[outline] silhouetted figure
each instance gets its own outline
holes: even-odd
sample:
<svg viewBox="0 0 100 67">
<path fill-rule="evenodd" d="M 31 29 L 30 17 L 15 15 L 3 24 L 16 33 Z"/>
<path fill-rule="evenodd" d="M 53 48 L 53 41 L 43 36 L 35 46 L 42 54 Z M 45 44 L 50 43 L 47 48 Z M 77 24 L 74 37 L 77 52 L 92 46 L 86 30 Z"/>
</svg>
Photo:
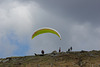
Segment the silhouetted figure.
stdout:
<svg viewBox="0 0 100 67">
<path fill-rule="evenodd" d="M 35 56 L 37 56 L 36 52 L 35 54 L 34 52 Z"/>
<path fill-rule="evenodd" d="M 44 50 L 41 51 L 42 55 L 44 55 Z"/>
<path fill-rule="evenodd" d="M 68 49 L 68 52 L 70 52 L 70 49 Z"/>
<path fill-rule="evenodd" d="M 59 52 L 61 52 L 61 47 L 59 47 Z"/>
<path fill-rule="evenodd" d="M 72 51 L 72 47 L 70 47 L 71 52 Z"/>
</svg>

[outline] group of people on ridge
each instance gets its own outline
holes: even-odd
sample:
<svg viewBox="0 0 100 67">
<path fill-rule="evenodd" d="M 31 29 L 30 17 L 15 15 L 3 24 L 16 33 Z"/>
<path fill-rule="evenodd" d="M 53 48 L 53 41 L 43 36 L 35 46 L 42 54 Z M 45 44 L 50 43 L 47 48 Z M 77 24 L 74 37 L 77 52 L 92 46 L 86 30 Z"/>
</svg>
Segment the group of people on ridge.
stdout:
<svg viewBox="0 0 100 67">
<path fill-rule="evenodd" d="M 72 47 L 71 46 L 68 50 L 68 52 L 72 51 Z M 44 55 L 44 50 L 41 50 L 42 55 Z M 59 54 L 61 51 L 61 47 L 59 47 Z"/>
</svg>

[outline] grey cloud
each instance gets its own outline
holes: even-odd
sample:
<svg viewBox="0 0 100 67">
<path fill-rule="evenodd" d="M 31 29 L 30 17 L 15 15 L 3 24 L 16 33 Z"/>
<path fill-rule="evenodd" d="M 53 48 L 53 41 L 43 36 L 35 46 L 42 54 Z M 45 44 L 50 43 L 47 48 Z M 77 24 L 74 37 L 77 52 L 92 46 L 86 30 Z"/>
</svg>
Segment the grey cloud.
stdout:
<svg viewBox="0 0 100 67">
<path fill-rule="evenodd" d="M 100 0 L 61 0 L 63 1 L 59 0 L 35 0 L 36 2 L 40 4 L 41 7 L 49 11 L 50 12 L 51 12 L 66 19 L 66 18 L 70 18 L 75 19 L 75 20 L 81 22 L 79 23 L 87 22 L 91 22 L 94 26 L 95 24 L 98 25 L 100 21 L 99 17 L 100 19 L 100 6 L 99 8 L 100 4 Z"/>
<path fill-rule="evenodd" d="M 33 20 L 32 22 L 31 19 L 30 10 L 29 12 L 30 8 L 30 5 L 29 4 L 25 5 L 27 4 L 22 4 L 22 3 L 15 1 L 6 2 L 8 1 L 4 2 L 6 3 L 2 2 L 2 4 L 0 4 L 0 16 L 1 14 L 0 19 L 0 57 L 5 57 L 10 56 L 15 54 L 17 54 L 13 52 L 15 52 L 19 49 L 17 48 L 20 48 L 20 45 L 18 47 L 18 43 L 22 45 L 24 46 L 23 43 L 24 45 L 26 40 L 27 42 L 29 41 L 28 38 L 31 39 L 29 38 L 30 36 L 31 31 L 30 33 L 31 30 L 32 32 L 32 27 L 34 24 Z"/>
<path fill-rule="evenodd" d="M 43 49 L 47 51 L 45 52 L 49 52 L 53 50 L 59 50 L 57 49 L 61 46 L 63 51 L 67 51 L 67 49 L 71 46 L 73 46 L 73 50 L 91 50 L 95 49 L 99 50 L 99 30 L 100 28 L 98 27 L 93 27 L 94 24 L 99 25 L 97 22 L 98 21 L 94 21 L 97 23 L 92 22 L 93 18 L 92 16 L 89 20 L 89 18 L 85 18 L 84 13 L 81 14 L 81 13 L 71 16 L 65 14 L 68 14 L 65 9 L 64 13 L 63 11 L 64 9 L 59 7 L 63 7 L 65 6 L 56 5 L 55 2 L 56 4 L 55 0 L 53 4 L 52 0 L 46 1 L 43 0 L 38 2 L 39 8 L 39 9 L 36 14 L 33 14 L 32 12 L 34 11 L 32 8 L 31 12 L 32 10 L 31 15 L 32 13 L 32 16 L 36 16 L 33 18 L 35 18 L 35 22 L 36 24 L 34 26 L 34 30 L 35 30 L 42 27 L 50 27 L 55 29 L 59 31 L 62 36 L 62 40 L 60 41 L 53 38 L 55 36 L 51 35 L 44 36 L 42 35 L 37 37 L 33 40 L 32 41 L 30 45 L 31 48 L 28 53 L 32 54 L 32 53 L 36 51 L 37 53 L 41 51 Z M 87 12 L 86 8 L 81 8 L 86 12 Z M 71 5 L 69 6 L 74 8 L 74 6 L 69 4 L 69 5 Z M 82 18 L 78 16 L 80 16 L 79 14 L 83 15 L 82 16 Z M 76 10 L 76 13 L 80 12 Z M 60 4 L 61 2 L 59 0 L 58 0 L 59 2 Z M 72 3 L 77 3 L 78 2 L 74 2 Z M 79 5 L 82 6 L 80 3 Z M 88 14 L 86 17 L 89 16 Z M 70 15 L 72 15 L 71 12 Z M 94 19 L 96 20 L 95 17 Z M 48 48 L 49 45 L 49 50 Z M 76 5 L 78 4 L 74 4 Z M 76 6 L 78 7 L 80 6 Z M 69 9 L 71 9 L 70 7 Z M 73 10 L 72 12 L 74 12 Z M 93 13 L 92 15 L 94 15 Z M 40 2 L 42 3 L 39 3 Z M 81 19 L 78 19 L 79 18 Z"/>
<path fill-rule="evenodd" d="M 67 51 L 67 50 L 71 45 L 73 48 L 73 50 L 87 50 L 98 49 L 99 51 L 100 37 L 100 27 L 93 27 L 94 24 L 99 25 L 98 20 L 99 22 L 100 13 L 99 15 L 100 10 L 98 9 L 99 4 L 99 0 L 96 1 L 92 0 L 91 1 L 90 3 L 90 0 L 86 1 L 87 0 L 61 0 L 22 0 L 11 0 L 14 1 L 9 3 L 9 4 L 2 3 L 1 7 L 0 8 L 2 17 L 1 17 L 0 18 L 1 23 L 0 28 L 0 34 L 3 27 L 4 31 L 2 31 L 6 34 L 0 35 L 1 36 L 7 36 L 6 32 L 13 30 L 13 32 L 17 37 L 18 40 L 24 43 L 24 41 L 27 41 L 23 38 L 26 38 L 29 44 L 28 44 L 30 48 L 29 47 L 29 51 L 25 52 L 29 55 L 30 53 L 31 55 L 36 52 L 36 53 L 40 53 L 40 52 L 43 48 L 47 53 L 52 51 L 54 50 L 58 50 L 59 47 L 61 47 L 63 51 Z M 61 34 L 62 38 L 61 42 L 58 37 L 52 34 L 46 34 L 38 36 L 34 39 L 32 41 L 31 36 L 36 29 L 37 29 L 43 27 L 50 27 L 55 29 Z M 10 55 L 17 49 L 12 49 L 9 53 Z M 11 47 L 10 42 L 9 44 L 9 39 L 7 39 L 8 43 L 7 46 Z M 5 52 L 6 55 L 8 48 L 5 47 L 6 51 Z M 17 47 L 15 43 L 13 47 L 15 48 Z M 4 22 L 3 20 L 2 22 L 2 18 L 3 17 Z M 2 49 L 0 53 L 2 54 Z M 4 44 L 6 43 L 2 43 L 0 44 Z M 0 45 L 0 46 L 4 46 L 2 45 Z M 0 40 L 2 39 L 1 37 Z M 94 22 L 95 20 L 95 24 Z"/>
<path fill-rule="evenodd" d="M 62 40 L 60 41 L 57 39 L 56 38 L 54 35 L 48 35 L 42 36 L 42 35 L 37 37 L 33 40 L 31 40 L 30 46 L 30 50 L 28 51 L 28 55 L 29 53 L 32 54 L 33 52 L 33 51 L 38 53 L 40 50 L 44 49 L 48 52 L 53 51 L 51 50 L 56 50 L 61 46 L 63 51 L 65 51 L 71 46 L 73 46 L 73 49 L 76 50 L 86 50 L 99 49 L 99 36 L 100 32 L 99 31 L 100 27 L 93 27 L 93 25 L 99 25 L 99 19 L 98 19 L 100 16 L 99 11 L 100 13 L 99 4 L 99 0 L 96 1 L 92 0 L 61 0 L 33 0 L 35 1 L 30 0 L 30 2 L 35 2 L 38 3 L 38 7 L 35 9 L 37 9 L 35 14 L 34 11 L 34 7 L 33 9 L 34 4 L 31 3 L 31 8 L 30 12 L 32 16 L 33 19 L 34 17 L 33 21 L 35 21 L 34 29 L 32 30 L 35 30 L 42 27 L 50 27 L 55 29 L 59 31 L 62 36 Z M 29 2 L 28 0 L 22 0 L 22 2 Z M 49 49 L 48 51 L 48 47 L 49 45 Z M 53 38 L 55 37 L 55 39 Z"/>
</svg>

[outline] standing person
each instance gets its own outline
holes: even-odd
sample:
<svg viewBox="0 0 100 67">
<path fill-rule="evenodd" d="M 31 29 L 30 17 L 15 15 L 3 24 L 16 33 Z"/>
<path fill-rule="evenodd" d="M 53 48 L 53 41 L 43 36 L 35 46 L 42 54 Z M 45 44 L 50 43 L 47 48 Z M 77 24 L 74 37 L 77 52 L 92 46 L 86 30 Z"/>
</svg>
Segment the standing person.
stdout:
<svg viewBox="0 0 100 67">
<path fill-rule="evenodd" d="M 44 50 L 41 51 L 42 55 L 44 55 Z"/>
<path fill-rule="evenodd" d="M 61 52 L 61 47 L 59 47 L 59 52 Z"/>
<path fill-rule="evenodd" d="M 70 47 L 71 52 L 72 51 L 72 47 Z"/>
<path fill-rule="evenodd" d="M 70 49 L 68 49 L 68 52 L 70 52 Z"/>
</svg>

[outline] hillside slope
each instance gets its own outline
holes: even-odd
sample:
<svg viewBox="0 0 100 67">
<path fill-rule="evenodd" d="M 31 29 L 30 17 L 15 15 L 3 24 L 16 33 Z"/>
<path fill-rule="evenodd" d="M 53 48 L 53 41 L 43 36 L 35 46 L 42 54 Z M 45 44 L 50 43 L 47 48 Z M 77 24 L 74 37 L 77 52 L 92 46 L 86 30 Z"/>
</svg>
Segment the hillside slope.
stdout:
<svg viewBox="0 0 100 67">
<path fill-rule="evenodd" d="M 100 51 L 80 51 L 78 52 L 63 52 L 59 53 L 55 52 L 48 54 L 43 55 L 29 56 L 17 57 L 13 57 L 1 58 L 0 61 L 0 67 L 89 67 L 96 66 L 94 67 L 98 66 L 99 67 L 100 61 Z"/>
</svg>

